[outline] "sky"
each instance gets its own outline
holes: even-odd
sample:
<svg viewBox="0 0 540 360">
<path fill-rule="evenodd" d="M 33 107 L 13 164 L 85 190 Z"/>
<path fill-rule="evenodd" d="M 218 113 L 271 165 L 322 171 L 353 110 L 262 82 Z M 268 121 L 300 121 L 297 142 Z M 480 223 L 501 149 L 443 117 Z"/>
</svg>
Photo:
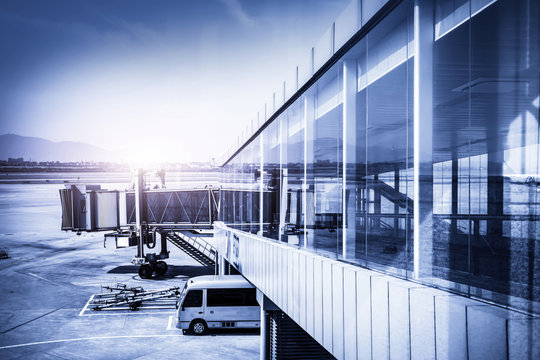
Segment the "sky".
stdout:
<svg viewBox="0 0 540 360">
<path fill-rule="evenodd" d="M 0 9 L 0 134 L 12 133 L 20 135 L 41 137 L 54 141 L 81 141 L 113 151 L 128 162 L 173 162 L 206 161 L 221 156 L 254 121 L 256 127 L 257 112 L 263 113 L 264 103 L 270 103 L 273 92 L 282 92 L 283 83 L 308 56 L 309 52 L 346 6 L 348 0 L 39 0 L 1 0 Z"/>
</svg>

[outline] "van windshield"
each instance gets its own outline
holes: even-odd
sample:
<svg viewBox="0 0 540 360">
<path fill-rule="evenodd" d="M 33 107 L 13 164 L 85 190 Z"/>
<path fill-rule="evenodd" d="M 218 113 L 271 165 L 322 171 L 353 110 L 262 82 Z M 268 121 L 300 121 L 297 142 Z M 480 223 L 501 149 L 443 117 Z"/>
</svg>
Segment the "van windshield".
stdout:
<svg viewBox="0 0 540 360">
<path fill-rule="evenodd" d="M 201 307 L 202 305 L 203 295 L 203 291 L 201 290 L 191 290 L 189 291 L 188 291 L 182 304 L 182 307 Z"/>
<path fill-rule="evenodd" d="M 187 281 L 186 283 L 182 290 L 181 291 L 180 296 L 179 294 L 179 298 L 181 301 L 184 297 L 185 296 L 188 285 Z"/>
</svg>

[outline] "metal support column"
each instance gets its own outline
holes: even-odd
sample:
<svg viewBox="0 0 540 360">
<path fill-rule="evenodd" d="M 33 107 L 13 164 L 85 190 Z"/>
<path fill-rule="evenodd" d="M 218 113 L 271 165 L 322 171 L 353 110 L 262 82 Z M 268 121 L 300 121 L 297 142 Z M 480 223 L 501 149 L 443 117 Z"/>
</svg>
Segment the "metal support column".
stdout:
<svg viewBox="0 0 540 360">
<path fill-rule="evenodd" d="M 268 349 L 269 336 L 268 321 L 268 312 L 264 310 L 263 305 L 260 308 L 260 359 L 265 360 L 269 358 Z"/>
<path fill-rule="evenodd" d="M 430 277 L 432 273 L 433 243 L 433 126 L 433 67 L 434 23 L 433 2 L 429 0 L 414 0 L 414 44 L 415 48 L 414 63 L 414 277 L 418 279 L 425 276 Z"/>
<path fill-rule="evenodd" d="M 314 142 L 312 141 L 315 137 L 314 127 L 313 127 L 315 115 L 315 93 L 308 91 L 304 96 L 304 177 L 302 189 L 302 193 L 303 197 L 302 202 L 303 207 L 302 210 L 304 226 L 304 248 L 314 248 L 315 218 L 315 206 L 314 202 L 315 198 L 315 192 L 314 183 L 310 183 L 308 180 L 308 176 L 313 176 L 314 156 Z M 312 167 L 308 172 L 308 166 Z M 308 189 L 311 185 L 312 189 Z"/>
<path fill-rule="evenodd" d="M 356 136 L 357 80 L 357 61 L 352 59 L 347 59 L 343 61 L 343 174 L 342 197 L 342 227 L 343 257 L 353 259 L 355 258 L 356 244 L 356 203 L 355 188 L 354 181 L 348 189 L 348 176 L 354 179 L 356 175 Z M 347 199 L 347 191 L 349 189 L 350 199 Z"/>
<path fill-rule="evenodd" d="M 169 254 L 167 246 L 167 241 L 168 243 L 167 236 L 167 232 L 160 232 L 161 248 L 161 255 L 163 256 L 167 256 L 164 258 L 168 258 L 168 254 Z"/>
<path fill-rule="evenodd" d="M 260 326 L 260 360 L 266 360 L 271 358 L 270 349 L 270 332 L 269 311 L 276 311 L 280 310 L 274 303 L 259 290 L 257 290 L 257 302 L 259 303 L 261 311 Z"/>
<path fill-rule="evenodd" d="M 225 261 L 224 257 L 220 254 L 218 254 L 217 257 L 218 271 L 218 275 L 224 275 L 225 273 Z"/>
<path fill-rule="evenodd" d="M 144 188 L 144 173 L 141 169 L 137 169 L 135 173 L 136 178 L 135 187 L 135 198 L 136 226 L 136 231 L 138 235 L 137 246 L 137 258 L 144 258 L 144 241 L 142 231 L 142 224 L 144 220 L 143 204 Z"/>
</svg>

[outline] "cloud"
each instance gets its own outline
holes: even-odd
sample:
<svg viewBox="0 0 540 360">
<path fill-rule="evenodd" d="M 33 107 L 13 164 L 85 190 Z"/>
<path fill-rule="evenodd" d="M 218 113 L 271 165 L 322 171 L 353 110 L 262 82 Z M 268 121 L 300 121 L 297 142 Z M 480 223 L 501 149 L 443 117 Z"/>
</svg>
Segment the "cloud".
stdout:
<svg viewBox="0 0 540 360">
<path fill-rule="evenodd" d="M 225 5 L 229 13 L 241 23 L 249 27 L 254 26 L 255 22 L 246 12 L 243 8 L 239 0 L 218 0 Z"/>
</svg>

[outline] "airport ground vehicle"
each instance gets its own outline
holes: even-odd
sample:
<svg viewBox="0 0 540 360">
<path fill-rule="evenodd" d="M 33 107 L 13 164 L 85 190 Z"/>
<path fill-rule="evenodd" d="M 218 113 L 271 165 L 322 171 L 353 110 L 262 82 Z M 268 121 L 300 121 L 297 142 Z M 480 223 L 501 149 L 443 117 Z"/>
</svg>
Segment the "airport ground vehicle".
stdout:
<svg viewBox="0 0 540 360">
<path fill-rule="evenodd" d="M 229 328 L 260 328 L 260 308 L 256 298 L 256 288 L 240 275 L 226 275 L 214 276 L 210 275 L 191 278 L 186 284 L 181 293 L 177 304 L 176 323 L 177 328 L 183 329 L 185 333 L 189 330 L 192 334 L 199 335 L 206 333 L 208 329 Z"/>
</svg>

